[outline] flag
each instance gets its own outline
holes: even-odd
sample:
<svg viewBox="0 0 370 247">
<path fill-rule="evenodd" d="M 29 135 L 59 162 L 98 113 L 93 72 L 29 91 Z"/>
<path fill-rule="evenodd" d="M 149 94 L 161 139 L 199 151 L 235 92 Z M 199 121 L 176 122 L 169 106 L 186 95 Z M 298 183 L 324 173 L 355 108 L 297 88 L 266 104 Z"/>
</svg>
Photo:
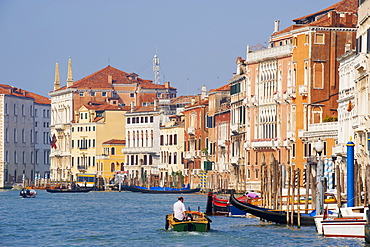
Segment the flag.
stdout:
<svg viewBox="0 0 370 247">
<path fill-rule="evenodd" d="M 56 148 L 58 147 L 56 145 L 57 139 L 54 133 L 50 141 L 50 143 L 51 148 L 57 149 Z"/>
</svg>

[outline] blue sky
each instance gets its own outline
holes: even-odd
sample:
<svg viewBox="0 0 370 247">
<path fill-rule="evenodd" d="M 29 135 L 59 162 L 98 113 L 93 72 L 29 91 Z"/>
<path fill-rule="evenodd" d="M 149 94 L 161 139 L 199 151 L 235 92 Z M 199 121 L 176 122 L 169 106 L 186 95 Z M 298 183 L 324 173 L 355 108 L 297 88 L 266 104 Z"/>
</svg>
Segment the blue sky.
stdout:
<svg viewBox="0 0 370 247">
<path fill-rule="evenodd" d="M 78 80 L 109 65 L 129 73 L 134 72 L 144 79 L 153 80 L 152 59 L 155 53 L 160 57 L 162 82 L 168 81 L 178 89 L 178 95 L 199 94 L 202 85 L 206 85 L 208 90 L 222 86 L 228 83 L 236 69 L 235 65 L 236 57 L 245 57 L 246 44 L 254 45 L 259 44 L 266 45 L 274 27 L 274 20 L 280 20 L 280 30 L 293 24 L 292 20 L 320 10 L 339 2 L 339 0 L 312 0 L 308 1 L 278 0 L 259 1 L 241 0 L 189 0 L 185 1 L 169 0 L 43 0 L 0 0 L 0 83 L 15 86 L 45 96 L 53 89 L 55 62 L 59 61 L 62 87 L 66 84 L 68 57 L 72 56 L 73 66 L 73 80 Z"/>
</svg>

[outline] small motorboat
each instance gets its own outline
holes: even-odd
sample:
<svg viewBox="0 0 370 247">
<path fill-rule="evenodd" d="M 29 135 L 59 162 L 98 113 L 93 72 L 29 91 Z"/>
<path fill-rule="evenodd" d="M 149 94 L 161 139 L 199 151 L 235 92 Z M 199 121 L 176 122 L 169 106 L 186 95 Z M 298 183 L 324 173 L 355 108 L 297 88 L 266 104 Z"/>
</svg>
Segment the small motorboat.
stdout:
<svg viewBox="0 0 370 247">
<path fill-rule="evenodd" d="M 178 221 L 174 219 L 174 215 L 170 214 L 166 215 L 166 220 L 165 229 L 168 230 L 170 226 L 174 231 L 182 232 L 183 231 L 190 231 L 205 232 L 209 230 L 210 228 L 210 223 L 212 222 L 204 213 L 197 211 L 186 211 L 186 216 L 185 220 L 181 221 Z"/>
<path fill-rule="evenodd" d="M 32 189 L 25 189 L 23 188 L 20 192 L 20 197 L 23 198 L 35 198 L 37 193 L 36 190 Z"/>
</svg>

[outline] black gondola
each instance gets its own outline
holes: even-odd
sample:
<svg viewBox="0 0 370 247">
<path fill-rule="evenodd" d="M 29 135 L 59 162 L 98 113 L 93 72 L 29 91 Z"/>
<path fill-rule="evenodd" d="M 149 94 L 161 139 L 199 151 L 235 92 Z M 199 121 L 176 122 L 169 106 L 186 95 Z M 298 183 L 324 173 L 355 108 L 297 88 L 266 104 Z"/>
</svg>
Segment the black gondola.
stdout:
<svg viewBox="0 0 370 247">
<path fill-rule="evenodd" d="M 287 224 L 287 216 L 285 211 L 274 211 L 270 209 L 263 208 L 247 203 L 242 202 L 237 200 L 234 196 L 235 195 L 231 194 L 230 199 L 230 203 L 233 205 L 237 208 L 244 211 L 244 212 L 249 213 L 255 216 L 268 221 L 273 222 L 280 224 Z M 314 218 L 308 214 L 300 214 L 300 222 L 301 226 L 313 226 L 315 225 Z M 293 219 L 293 223 L 294 225 L 298 225 L 298 214 L 294 212 Z"/>
<path fill-rule="evenodd" d="M 92 189 L 93 191 L 93 187 L 89 188 L 85 188 L 71 189 L 61 189 L 57 188 L 53 189 L 47 188 L 46 191 L 52 193 L 86 193 L 91 191 Z"/>
<path fill-rule="evenodd" d="M 149 193 L 158 194 L 165 194 L 190 193 L 195 193 L 200 191 L 200 188 L 192 189 L 186 189 L 170 190 L 148 189 L 144 188 L 135 186 L 127 186 L 129 187 L 125 187 L 125 190 L 133 192 Z"/>
</svg>

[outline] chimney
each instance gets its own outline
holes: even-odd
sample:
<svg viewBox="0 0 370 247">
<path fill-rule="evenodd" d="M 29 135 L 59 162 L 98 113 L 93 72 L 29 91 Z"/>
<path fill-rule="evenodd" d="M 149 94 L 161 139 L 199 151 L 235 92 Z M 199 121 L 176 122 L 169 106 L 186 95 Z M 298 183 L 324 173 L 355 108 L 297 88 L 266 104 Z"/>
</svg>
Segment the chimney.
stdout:
<svg viewBox="0 0 370 247">
<path fill-rule="evenodd" d="M 170 88 L 170 82 L 165 82 L 165 88 Z"/>
<path fill-rule="evenodd" d="M 353 18 L 353 17 L 352 13 L 344 13 L 344 20 L 345 18 L 344 23 L 345 23 L 344 25 L 349 28 L 353 26 L 352 22 Z"/>
<path fill-rule="evenodd" d="M 158 99 L 155 99 L 154 102 L 154 111 L 157 111 L 158 103 Z"/>
<path fill-rule="evenodd" d="M 195 98 L 192 98 L 191 100 L 191 104 L 194 105 L 195 103 Z"/>
<path fill-rule="evenodd" d="M 112 75 L 108 75 L 108 83 L 111 84 L 112 84 L 113 79 L 112 81 Z"/>
<path fill-rule="evenodd" d="M 204 86 L 203 84 L 202 89 L 201 99 L 203 99 L 207 97 L 207 92 L 205 84 Z"/>
<path fill-rule="evenodd" d="M 129 111 L 133 112 L 134 110 L 134 102 L 131 102 L 130 104 L 131 110 Z"/>
<path fill-rule="evenodd" d="M 279 31 L 279 25 L 280 21 L 279 20 L 275 20 L 274 23 L 274 33 L 280 32 Z"/>
</svg>

